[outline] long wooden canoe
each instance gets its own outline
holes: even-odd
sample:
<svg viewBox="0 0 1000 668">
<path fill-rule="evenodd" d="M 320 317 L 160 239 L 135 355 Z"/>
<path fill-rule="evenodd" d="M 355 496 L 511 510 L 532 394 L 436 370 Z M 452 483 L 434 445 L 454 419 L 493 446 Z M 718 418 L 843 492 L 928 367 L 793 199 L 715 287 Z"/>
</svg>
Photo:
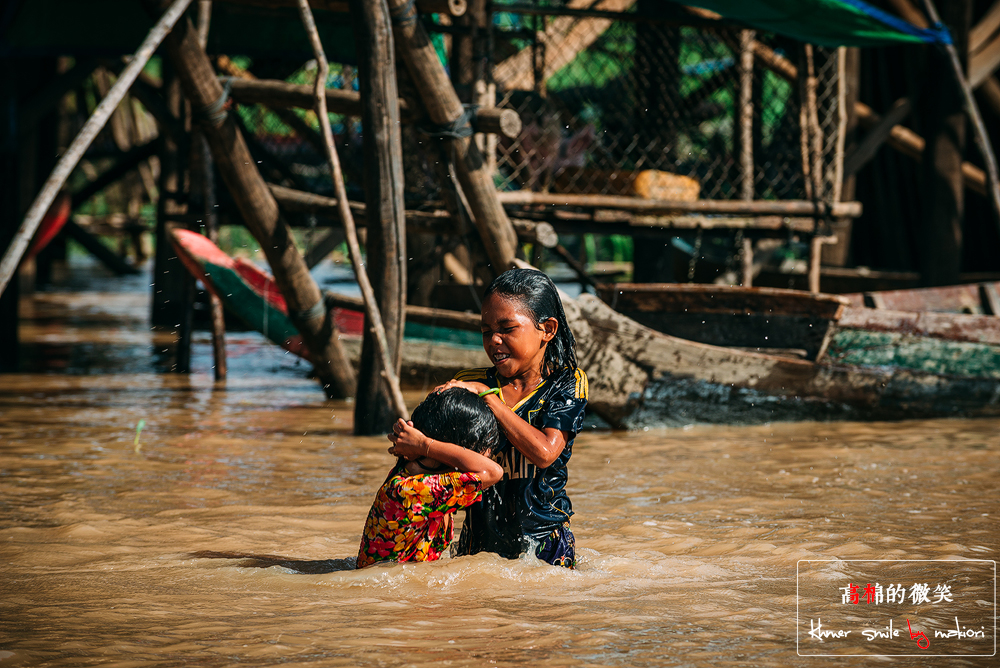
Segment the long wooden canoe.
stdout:
<svg viewBox="0 0 1000 668">
<path fill-rule="evenodd" d="M 893 419 L 910 417 L 1000 415 L 1000 319 L 987 316 L 896 312 L 850 307 L 842 297 L 784 290 L 725 288 L 714 286 L 644 285 L 616 284 L 600 291 L 608 303 L 584 294 L 572 306 L 581 359 L 590 379 L 591 404 L 616 424 L 630 427 L 698 422 L 746 423 L 798 419 Z M 674 319 L 687 338 L 665 334 Z M 702 335 L 712 343 L 697 341 L 700 322 L 704 321 Z M 823 330 L 804 337 L 800 333 L 812 329 Z"/>
<path fill-rule="evenodd" d="M 232 258 L 204 236 L 188 230 L 175 229 L 171 231 L 172 244 L 187 270 L 221 300 L 225 307 L 251 329 L 262 333 L 266 338 L 292 353 L 308 360 L 308 353 L 299 333 L 288 317 L 286 303 L 270 275 L 244 258 Z M 482 348 L 479 330 L 479 316 L 457 313 L 438 313 L 435 309 L 417 309 L 407 315 L 415 320 L 405 325 L 401 380 L 421 386 L 446 380 L 462 369 L 487 365 L 488 361 Z M 356 364 L 360 356 L 360 343 L 364 322 L 360 301 L 338 295 L 327 295 L 327 302 L 333 313 L 334 321 L 350 358 Z"/>
</svg>

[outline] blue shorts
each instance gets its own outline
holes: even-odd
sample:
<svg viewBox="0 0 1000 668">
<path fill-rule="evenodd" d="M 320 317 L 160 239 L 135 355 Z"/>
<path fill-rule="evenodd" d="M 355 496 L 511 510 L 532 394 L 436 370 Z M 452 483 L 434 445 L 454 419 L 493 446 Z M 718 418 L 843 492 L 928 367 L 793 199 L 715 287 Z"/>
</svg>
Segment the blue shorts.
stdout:
<svg viewBox="0 0 1000 668">
<path fill-rule="evenodd" d="M 575 538 L 570 528 L 569 522 L 566 522 L 539 541 L 535 551 L 536 557 L 552 565 L 575 569 Z"/>
</svg>

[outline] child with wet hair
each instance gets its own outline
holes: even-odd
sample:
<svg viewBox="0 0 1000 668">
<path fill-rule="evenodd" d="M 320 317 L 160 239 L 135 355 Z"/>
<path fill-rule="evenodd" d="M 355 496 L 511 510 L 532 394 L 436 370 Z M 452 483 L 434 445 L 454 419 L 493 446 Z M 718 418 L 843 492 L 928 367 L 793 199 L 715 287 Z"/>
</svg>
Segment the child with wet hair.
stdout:
<svg viewBox="0 0 1000 668">
<path fill-rule="evenodd" d="M 574 338 L 556 287 L 545 274 L 532 268 L 511 269 L 497 277 L 487 289 L 482 303 L 481 322 L 484 349 L 494 366 L 463 371 L 437 390 L 463 389 L 473 396 L 482 396 L 500 424 L 501 442 L 494 454 L 505 472 L 502 480 L 483 494 L 482 501 L 469 507 L 455 553 L 462 556 L 488 551 L 511 559 L 530 551 L 539 559 L 556 566 L 575 568 L 575 538 L 569 526 L 573 508 L 566 490 L 569 462 L 575 437 L 582 429 L 588 397 L 588 378 L 577 362 Z"/>
<path fill-rule="evenodd" d="M 393 443 L 388 452 L 398 456 L 397 462 L 378 491 L 366 521 L 357 560 L 357 569 L 381 562 L 435 561 L 450 544 L 453 536 L 453 515 L 458 510 L 470 506 L 481 498 L 482 491 L 499 481 L 503 473 L 501 467 L 489 458 L 499 444 L 499 427 L 496 419 L 482 398 L 463 389 L 456 388 L 430 395 L 414 409 L 410 421 L 398 420 L 388 438 Z"/>
</svg>

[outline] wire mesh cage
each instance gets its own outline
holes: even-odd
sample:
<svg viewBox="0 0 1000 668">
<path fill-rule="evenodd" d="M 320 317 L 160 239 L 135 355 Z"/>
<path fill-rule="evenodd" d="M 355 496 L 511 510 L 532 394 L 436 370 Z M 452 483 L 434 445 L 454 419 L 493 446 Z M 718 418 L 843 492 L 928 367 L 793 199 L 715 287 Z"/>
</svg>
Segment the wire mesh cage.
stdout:
<svg viewBox="0 0 1000 668">
<path fill-rule="evenodd" d="M 799 92 L 794 84 L 763 68 L 753 66 L 750 79 L 741 79 L 740 28 L 706 29 L 643 17 L 613 20 L 603 16 L 560 16 L 558 12 L 586 5 L 572 0 L 560 6 L 548 5 L 549 16 L 525 13 L 523 4 L 505 12 L 503 4 L 494 4 L 493 77 L 497 85 L 499 106 L 509 106 L 521 113 L 525 128 L 518 138 L 500 142 L 498 160 L 497 188 L 617 195 L 634 195 L 664 199 L 703 199 L 740 198 L 742 181 L 740 127 L 738 122 L 741 81 L 753 88 L 748 93 L 752 102 L 752 193 L 754 199 L 801 199 L 808 194 L 804 180 Z M 836 152 L 843 144 L 844 113 L 838 92 L 843 56 L 837 49 L 816 49 L 814 57 L 817 126 L 821 133 L 823 197 L 839 195 Z M 757 33 L 755 39 L 795 62 L 798 45 Z M 635 5 L 629 0 L 605 0 L 595 8 L 625 12 Z"/>
</svg>

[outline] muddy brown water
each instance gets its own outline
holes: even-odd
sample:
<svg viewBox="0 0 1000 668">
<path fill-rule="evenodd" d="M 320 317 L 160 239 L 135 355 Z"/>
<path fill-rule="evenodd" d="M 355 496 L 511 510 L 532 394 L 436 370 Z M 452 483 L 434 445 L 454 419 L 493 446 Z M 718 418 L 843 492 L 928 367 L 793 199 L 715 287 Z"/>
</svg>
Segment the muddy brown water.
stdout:
<svg viewBox="0 0 1000 668">
<path fill-rule="evenodd" d="M 208 338 L 198 334 L 190 377 L 157 372 L 155 353 L 171 342 L 146 326 L 147 295 L 140 289 L 112 293 L 91 285 L 71 291 L 40 293 L 23 305 L 26 373 L 0 376 L 0 666 L 301 665 L 305 666 L 558 665 L 576 666 L 717 665 L 996 665 L 996 656 L 930 657 L 933 653 L 992 653 L 994 639 L 931 640 L 932 653 L 901 639 L 890 650 L 915 656 L 884 658 L 807 658 L 798 653 L 873 653 L 878 643 L 858 640 L 862 629 L 913 620 L 927 630 L 952 622 L 943 607 L 844 606 L 839 589 L 847 581 L 878 580 L 877 566 L 850 560 L 932 560 L 932 572 L 894 573 L 895 579 L 951 583 L 960 619 L 987 629 L 995 622 L 993 583 L 955 575 L 954 560 L 994 560 L 998 547 L 1000 420 L 943 420 L 894 423 L 806 423 L 628 432 L 589 431 L 578 438 L 569 471 L 580 565 L 574 573 L 527 558 L 508 562 L 490 554 L 354 571 L 353 562 L 370 500 L 392 462 L 383 439 L 351 436 L 351 404 L 325 401 L 303 366 L 250 333 L 230 336 L 231 378 L 223 387 L 211 380 Z M 799 560 L 835 560 L 839 576 L 797 599 Z M 795 616 L 802 605 L 823 618 L 824 628 L 854 628 L 850 642 L 810 640 Z"/>
</svg>

